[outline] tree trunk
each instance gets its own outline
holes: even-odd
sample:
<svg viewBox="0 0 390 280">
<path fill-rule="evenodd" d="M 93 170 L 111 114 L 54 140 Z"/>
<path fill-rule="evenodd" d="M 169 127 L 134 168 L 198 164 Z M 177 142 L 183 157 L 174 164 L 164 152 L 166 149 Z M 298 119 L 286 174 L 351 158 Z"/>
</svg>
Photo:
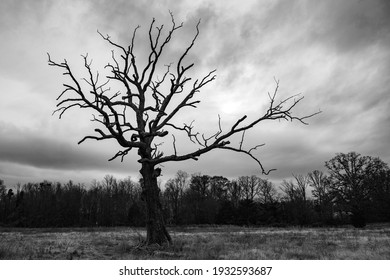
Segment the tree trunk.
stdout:
<svg viewBox="0 0 390 280">
<path fill-rule="evenodd" d="M 154 166 L 150 165 L 146 163 L 143 163 L 140 172 L 143 178 L 143 187 L 142 196 L 146 204 L 146 227 L 147 231 L 146 244 L 162 244 L 167 242 L 171 244 L 171 238 L 165 226 L 162 208 L 160 200 L 160 190 L 157 183 L 157 178 L 160 174 L 160 169 L 154 169 Z"/>
</svg>

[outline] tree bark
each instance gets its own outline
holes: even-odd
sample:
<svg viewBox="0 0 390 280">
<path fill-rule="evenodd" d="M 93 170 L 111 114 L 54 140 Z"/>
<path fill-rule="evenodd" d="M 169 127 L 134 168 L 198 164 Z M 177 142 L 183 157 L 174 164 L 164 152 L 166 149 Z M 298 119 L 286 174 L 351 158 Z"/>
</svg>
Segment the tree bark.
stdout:
<svg viewBox="0 0 390 280">
<path fill-rule="evenodd" d="M 171 243 L 171 238 L 166 228 L 161 204 L 160 199 L 160 190 L 157 183 L 157 178 L 160 174 L 160 170 L 154 168 L 154 166 L 143 162 L 140 172 L 143 178 L 143 186 L 142 196 L 146 204 L 146 228 L 147 232 L 146 243 L 148 245 L 153 244 L 157 244 L 161 245 L 165 243 Z"/>
</svg>

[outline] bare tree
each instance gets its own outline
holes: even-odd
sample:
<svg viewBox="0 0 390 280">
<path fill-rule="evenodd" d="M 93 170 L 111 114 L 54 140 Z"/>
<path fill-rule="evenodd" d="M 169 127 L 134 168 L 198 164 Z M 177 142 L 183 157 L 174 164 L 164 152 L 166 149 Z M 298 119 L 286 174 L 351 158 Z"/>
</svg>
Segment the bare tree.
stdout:
<svg viewBox="0 0 390 280">
<path fill-rule="evenodd" d="M 245 154 L 257 162 L 262 172 L 266 174 L 271 170 L 265 170 L 261 162 L 253 153 L 261 144 L 247 150 L 243 146 L 245 132 L 264 121 L 271 120 L 295 120 L 305 124 L 306 119 L 318 113 L 298 117 L 291 112 L 304 97 L 296 95 L 277 101 L 276 96 L 279 86 L 278 80 L 274 94 L 268 94 L 269 105 L 266 111 L 249 121 L 247 115 L 243 115 L 227 130 L 223 132 L 220 117 L 218 127 L 215 133 L 209 136 L 195 132 L 193 122 L 181 125 L 177 123 L 176 115 L 184 109 L 195 108 L 200 101 L 197 97 L 200 90 L 215 79 L 215 70 L 210 71 L 202 77 L 193 81 L 187 75 L 189 70 L 193 68 L 194 63 L 184 63 L 199 34 L 200 20 L 196 25 L 194 37 L 175 64 L 167 64 L 165 72 L 158 79 L 157 70 L 161 65 L 161 57 L 172 37 L 184 24 L 177 24 L 171 12 L 171 27 L 166 33 L 163 25 L 157 26 L 154 18 L 151 23 L 148 31 L 149 45 L 149 53 L 145 66 L 141 67 L 134 49 L 138 27 L 134 28 L 129 46 L 120 45 L 99 32 L 100 36 L 118 52 L 112 51 L 112 61 L 105 66 L 111 72 L 103 82 L 99 73 L 93 71 L 87 55 L 83 56 L 87 77 L 81 80 L 77 78 L 66 60 L 60 63 L 53 61 L 48 54 L 49 65 L 58 67 L 63 70 L 63 74 L 70 78 L 70 83 L 63 84 L 65 88 L 58 97 L 57 111 L 60 118 L 68 110 L 75 107 L 93 109 L 95 113 L 92 120 L 98 126 L 94 131 L 98 134 L 85 136 L 78 144 L 88 139 L 99 140 L 114 139 L 122 148 L 109 160 L 126 156 L 132 149 L 136 149 L 139 156 L 140 170 L 143 179 L 144 197 L 146 202 L 147 230 L 146 244 L 170 242 L 171 238 L 165 227 L 160 200 L 160 192 L 156 178 L 161 174 L 160 164 L 172 161 L 196 160 L 202 155 L 216 149 L 223 149 Z M 183 133 L 198 146 L 194 151 L 179 155 L 176 144 L 175 132 Z M 162 137 L 166 142 L 171 139 L 172 154 L 165 155 L 160 148 Z M 228 140 L 235 134 L 242 134 L 242 141 L 236 147 Z M 123 90 L 113 91 L 109 86 L 119 82 Z"/>
<path fill-rule="evenodd" d="M 304 202 L 305 203 L 307 199 L 306 196 L 306 190 L 308 186 L 308 177 L 300 174 L 298 175 L 294 175 L 293 173 L 293 176 L 295 179 L 297 183 L 297 187 L 296 190 L 298 199 Z"/>
<path fill-rule="evenodd" d="M 237 181 L 238 180 L 234 180 L 229 184 L 227 186 L 227 195 L 228 197 L 232 202 L 235 207 L 238 207 L 238 205 L 242 195 L 242 191 L 241 186 Z"/>
<path fill-rule="evenodd" d="M 164 192 L 168 200 L 171 211 L 173 214 L 173 220 L 174 224 L 178 224 L 180 222 L 179 220 L 183 193 L 186 187 L 188 187 L 189 181 L 188 179 L 189 177 L 188 173 L 184 171 L 180 170 L 176 172 L 176 174 L 175 178 L 171 179 L 168 180 L 166 184 L 166 188 Z"/>
<path fill-rule="evenodd" d="M 312 192 L 313 196 L 317 199 L 319 204 L 321 205 L 325 202 L 324 201 L 329 199 L 330 194 L 330 186 L 329 181 L 327 177 L 323 172 L 318 170 L 314 170 L 314 171 L 309 173 L 308 176 L 308 184 L 313 188 Z"/>
<path fill-rule="evenodd" d="M 309 185 L 313 188 L 311 193 L 316 200 L 316 206 L 318 210 L 321 220 L 325 222 L 331 220 L 332 216 L 332 201 L 333 197 L 331 193 L 330 182 L 328 177 L 323 172 L 318 170 L 314 170 L 308 174 Z"/>
<path fill-rule="evenodd" d="M 285 197 L 286 206 L 288 207 L 288 211 L 289 219 L 293 220 L 296 223 L 303 225 L 308 223 L 308 209 L 307 204 L 306 191 L 308 184 L 307 176 L 301 175 L 296 175 L 292 174 L 295 180 L 295 184 L 293 180 L 288 181 L 284 180 L 282 184 L 281 190 L 285 193 Z"/>
<path fill-rule="evenodd" d="M 259 193 L 258 195 L 261 203 L 265 204 L 272 203 L 277 199 L 277 192 L 273 183 L 266 179 L 263 179 L 259 178 Z"/>
<path fill-rule="evenodd" d="M 308 177 L 303 175 L 293 175 L 294 178 L 296 182 L 295 184 L 292 180 L 287 181 L 285 180 L 284 179 L 281 185 L 281 189 L 285 194 L 285 198 L 290 201 L 297 201 L 306 202 L 306 190 L 308 186 Z"/>
<path fill-rule="evenodd" d="M 6 205 L 6 195 L 7 191 L 6 187 L 4 183 L 4 180 L 0 179 L 0 223 L 5 223 L 6 213 L 7 212 Z"/>
<path fill-rule="evenodd" d="M 287 199 L 285 200 L 293 202 L 296 200 L 297 200 L 297 190 L 296 192 L 297 187 L 296 186 L 292 180 L 286 181 L 288 180 L 283 180 L 280 188 L 281 190 L 284 194 L 284 199 Z"/>
<path fill-rule="evenodd" d="M 242 192 L 242 199 L 246 200 L 250 200 L 253 201 L 260 191 L 260 181 L 261 179 L 254 175 L 250 175 L 252 176 L 240 176 L 238 179 L 238 183 Z"/>
</svg>

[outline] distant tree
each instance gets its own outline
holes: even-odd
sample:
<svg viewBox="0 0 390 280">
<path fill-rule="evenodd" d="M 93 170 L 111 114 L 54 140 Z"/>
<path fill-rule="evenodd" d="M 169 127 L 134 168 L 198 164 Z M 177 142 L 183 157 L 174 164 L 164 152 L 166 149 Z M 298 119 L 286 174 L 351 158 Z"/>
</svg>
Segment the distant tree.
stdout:
<svg viewBox="0 0 390 280">
<path fill-rule="evenodd" d="M 209 196 L 209 189 L 211 178 L 209 175 L 193 174 L 190 181 L 188 193 L 187 191 L 186 195 L 186 199 L 187 205 L 191 210 L 193 218 L 193 223 L 200 224 L 207 223 L 208 219 L 208 213 L 207 204 Z"/>
<path fill-rule="evenodd" d="M 313 188 L 312 193 L 315 198 L 319 201 L 319 204 L 322 204 L 323 202 L 329 195 L 330 188 L 329 187 L 329 182 L 326 175 L 321 171 L 317 170 L 313 170 L 315 171 L 309 173 L 308 176 L 308 181 L 309 185 Z"/>
<path fill-rule="evenodd" d="M 227 187 L 227 193 L 228 199 L 232 202 L 233 206 L 237 208 L 240 200 L 242 196 L 242 190 L 241 185 L 236 181 L 238 180 L 233 180 Z"/>
<path fill-rule="evenodd" d="M 114 189 L 113 198 L 116 202 L 117 207 L 113 210 L 116 212 L 117 221 L 114 223 L 117 225 L 128 225 L 128 212 L 131 205 L 135 202 L 140 200 L 140 186 L 129 177 L 126 178 L 118 181 L 116 188 Z"/>
<path fill-rule="evenodd" d="M 188 187 L 189 181 L 189 174 L 184 171 L 179 170 L 176 174 L 174 178 L 168 180 L 165 186 L 164 195 L 166 197 L 169 209 L 172 214 L 172 222 L 175 224 L 180 224 L 182 215 L 182 206 L 184 190 Z"/>
<path fill-rule="evenodd" d="M 259 194 L 260 190 L 260 178 L 254 175 L 250 176 L 240 176 L 237 181 L 240 187 L 242 196 L 241 195 L 241 199 L 254 201 L 255 197 Z"/>
<path fill-rule="evenodd" d="M 306 202 L 307 198 L 307 193 L 306 195 L 308 184 L 308 177 L 304 175 L 298 174 L 300 175 L 293 175 L 294 179 L 295 178 L 297 185 L 296 189 L 297 199 L 302 200 L 300 201 Z"/>
<path fill-rule="evenodd" d="M 267 204 L 275 202 L 277 199 L 277 191 L 274 184 L 270 181 L 266 179 L 260 179 L 259 181 L 259 185 L 258 190 L 259 188 L 258 195 L 261 204 Z"/>
<path fill-rule="evenodd" d="M 127 177 L 127 178 L 120 180 L 118 184 L 120 188 L 124 191 L 129 194 L 130 200 L 128 203 L 129 203 L 140 200 L 141 190 L 140 185 L 131 179 L 131 177 Z"/>
<path fill-rule="evenodd" d="M 86 192 L 84 186 L 80 184 L 76 184 L 70 180 L 62 186 L 58 185 L 57 193 L 56 198 L 57 196 L 56 203 L 57 203 L 56 208 L 58 215 L 58 219 L 56 222 L 56 226 L 68 227 L 73 226 L 81 226 L 82 217 L 81 216 L 82 203 L 82 199 Z"/>
<path fill-rule="evenodd" d="M 308 181 L 309 185 L 312 189 L 312 194 L 315 199 L 315 206 L 316 210 L 319 214 L 319 217 L 322 222 L 332 222 L 333 212 L 332 201 L 333 197 L 331 192 L 330 183 L 328 177 L 323 172 L 318 170 L 314 170 L 308 174 Z"/>
<path fill-rule="evenodd" d="M 6 196 L 7 190 L 6 192 L 6 187 L 4 184 L 4 180 L 0 179 L 0 223 L 5 223 L 6 211 L 7 211 L 6 206 Z"/>
<path fill-rule="evenodd" d="M 111 189 L 116 186 L 117 186 L 117 182 L 113 175 L 108 175 L 108 174 L 104 176 L 102 183 L 101 183 L 103 187 L 107 189 Z"/>
<path fill-rule="evenodd" d="M 302 175 L 293 175 L 295 182 L 292 180 L 286 181 L 288 180 L 283 180 L 280 188 L 285 195 L 284 194 L 285 199 L 292 201 L 306 201 L 306 193 L 308 185 L 308 179 L 306 176 Z"/>
<path fill-rule="evenodd" d="M 0 179 L 0 194 L 4 193 L 2 192 L 5 191 L 6 186 L 4 184 L 4 180 Z"/>
<path fill-rule="evenodd" d="M 210 197 L 214 199 L 215 200 L 222 201 L 227 200 L 227 190 L 230 183 L 230 181 L 226 178 L 222 176 L 214 176 L 212 177 L 211 177 L 209 189 Z"/>
<path fill-rule="evenodd" d="M 367 156 L 362 156 L 358 153 L 354 152 L 349 152 L 348 154 L 340 153 L 325 163 L 330 173 L 329 177 L 331 183 L 330 187 L 337 200 L 337 203 L 343 206 L 345 210 L 351 213 L 351 222 L 356 227 L 364 227 L 366 224 L 366 213 L 369 200 L 375 190 L 381 187 L 382 182 L 381 177 L 388 172 L 388 165 L 378 158 Z"/>
<path fill-rule="evenodd" d="M 376 222 L 390 222 L 390 170 L 386 170 L 388 171 L 378 173 L 380 174 L 375 179 L 371 179 L 369 183 L 371 184 L 370 188 L 372 189 L 370 196 L 370 202 L 372 209 L 371 218 Z"/>
<path fill-rule="evenodd" d="M 222 149 L 246 154 L 258 163 L 263 173 L 267 173 L 259 159 L 252 154 L 262 144 L 246 150 L 243 145 L 245 132 L 262 122 L 270 120 L 296 120 L 304 124 L 306 119 L 318 113 L 298 117 L 291 112 L 304 97 L 296 95 L 277 101 L 276 96 L 279 86 L 278 82 L 274 93 L 269 95 L 269 105 L 264 114 L 260 114 L 248 121 L 247 115 L 243 115 L 227 131 L 223 131 L 220 117 L 217 131 L 208 137 L 195 131 L 193 123 L 181 125 L 180 118 L 178 123 L 178 113 L 188 108 L 195 108 L 199 102 L 197 93 L 205 86 L 215 79 L 215 70 L 211 71 L 191 84 L 188 73 L 195 63 L 184 63 L 199 34 L 200 20 L 196 26 L 196 33 L 189 45 L 178 58 L 176 64 L 166 64 L 166 71 L 159 74 L 163 52 L 176 32 L 183 24 L 177 25 L 171 13 L 171 28 L 165 34 L 163 25 L 157 27 L 153 18 L 148 31 L 149 45 L 149 54 L 146 58 L 146 65 L 141 67 L 142 58 L 136 55 L 135 48 L 136 33 L 139 27 L 135 28 L 129 46 L 121 46 L 110 38 L 99 33 L 103 39 L 120 52 L 119 56 L 112 50 L 112 62 L 105 67 L 111 71 L 102 82 L 101 76 L 93 71 L 87 55 L 83 56 L 87 77 L 80 81 L 66 60 L 60 63 L 55 62 L 48 56 L 49 65 L 61 68 L 64 74 L 70 78 L 71 83 L 64 84 L 65 89 L 58 97 L 57 111 L 60 117 L 69 109 L 76 107 L 94 110 L 93 120 L 99 126 L 94 131 L 98 134 L 85 136 L 79 143 L 83 143 L 86 139 L 103 140 L 115 140 L 123 149 L 115 154 L 111 159 L 122 158 L 135 148 L 139 157 L 138 161 L 141 167 L 140 172 L 143 178 L 144 197 L 146 202 L 146 210 L 147 244 L 171 242 L 171 238 L 165 226 L 157 179 L 161 174 L 160 164 L 173 161 L 197 160 L 200 156 L 216 149 Z M 183 154 L 179 153 L 176 144 L 175 132 L 183 133 L 197 146 L 194 150 Z M 165 156 L 160 147 L 162 138 L 166 139 L 170 133 L 172 152 Z M 238 146 L 232 145 L 229 139 L 238 134 L 242 134 L 242 140 Z"/>
<path fill-rule="evenodd" d="M 267 179 L 259 179 L 259 192 L 257 200 L 258 201 L 257 206 L 258 204 L 258 212 L 257 223 L 262 224 L 274 224 L 280 221 L 279 213 L 280 207 L 279 194 L 276 189 L 275 185 Z"/>
<path fill-rule="evenodd" d="M 281 184 L 280 190 L 285 194 L 283 196 L 284 200 L 293 201 L 297 200 L 299 196 L 298 193 L 297 188 L 293 181 L 291 180 L 283 180 Z"/>
<path fill-rule="evenodd" d="M 308 206 L 307 198 L 306 194 L 308 185 L 308 180 L 307 176 L 301 175 L 293 175 L 295 182 L 292 180 L 287 181 L 283 180 L 281 189 L 284 193 L 285 204 L 287 208 L 286 212 L 289 222 L 296 223 L 300 225 L 304 225 L 309 223 L 310 209 Z"/>
<path fill-rule="evenodd" d="M 25 194 L 23 190 L 21 190 L 21 185 L 19 182 L 17 185 L 17 189 L 15 207 L 15 217 L 14 222 L 13 220 L 15 226 L 20 226 L 24 227 L 26 226 L 25 215 L 25 211 L 26 211 L 24 195 Z"/>
</svg>

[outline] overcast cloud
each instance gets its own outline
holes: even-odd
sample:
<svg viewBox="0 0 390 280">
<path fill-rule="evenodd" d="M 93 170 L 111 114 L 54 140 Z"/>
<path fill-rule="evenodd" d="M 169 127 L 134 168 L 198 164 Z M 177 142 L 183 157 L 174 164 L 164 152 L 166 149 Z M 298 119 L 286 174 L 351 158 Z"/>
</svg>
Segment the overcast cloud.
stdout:
<svg viewBox="0 0 390 280">
<path fill-rule="evenodd" d="M 0 5 L 0 176 L 10 187 L 18 182 L 49 180 L 57 181 L 74 180 L 86 183 L 110 173 L 119 177 L 138 176 L 137 154 L 132 154 L 123 161 L 107 162 L 120 148 L 113 142 L 87 142 L 78 146 L 77 141 L 94 131 L 90 110 L 70 110 L 60 121 L 57 115 L 51 116 L 65 79 L 60 70 L 47 66 L 47 51 L 56 62 L 66 58 L 78 75 L 84 74 L 80 54 L 89 54 L 96 69 L 103 67 L 110 57 L 111 48 L 97 35 L 97 29 L 122 44 L 128 44 L 134 28 L 140 25 L 136 43 L 137 54 L 141 57 L 147 53 L 147 31 L 152 18 L 156 18 L 158 24 L 170 25 L 168 9 L 174 13 L 177 23 L 184 21 L 184 27 L 174 39 L 164 58 L 164 63 L 174 62 L 195 35 L 195 24 L 201 18 L 201 34 L 186 62 L 195 62 L 194 77 L 201 77 L 210 70 L 217 69 L 217 80 L 203 88 L 199 110 L 190 110 L 179 116 L 178 123 L 195 119 L 196 129 L 209 134 L 218 129 L 218 113 L 222 119 L 222 127 L 226 129 L 246 113 L 251 120 L 264 109 L 267 103 L 267 92 L 275 89 L 274 77 L 280 81 L 280 97 L 301 93 L 306 96 L 295 113 L 299 115 L 309 114 L 320 110 L 324 113 L 309 119 L 310 126 L 305 126 L 298 123 L 268 122 L 247 133 L 245 142 L 246 148 L 262 143 L 267 144 L 256 153 L 267 169 L 278 168 L 267 177 L 277 183 L 293 174 L 305 174 L 315 169 L 324 169 L 324 162 L 339 152 L 355 151 L 365 155 L 377 156 L 390 164 L 390 113 L 390 4 L 388 0 L 300 1 L 281 0 L 243 1 L 124 1 L 87 1 L 1 0 Z M 242 175 L 260 174 L 257 164 L 244 155 L 215 150 L 196 161 L 167 164 L 163 165 L 163 180 L 169 179 L 179 168 L 190 173 L 198 172 L 232 178 Z M 178 135 L 178 147 L 182 152 L 195 148 L 187 145 L 188 141 Z M 167 151 L 172 147 L 167 139 Z"/>
</svg>

